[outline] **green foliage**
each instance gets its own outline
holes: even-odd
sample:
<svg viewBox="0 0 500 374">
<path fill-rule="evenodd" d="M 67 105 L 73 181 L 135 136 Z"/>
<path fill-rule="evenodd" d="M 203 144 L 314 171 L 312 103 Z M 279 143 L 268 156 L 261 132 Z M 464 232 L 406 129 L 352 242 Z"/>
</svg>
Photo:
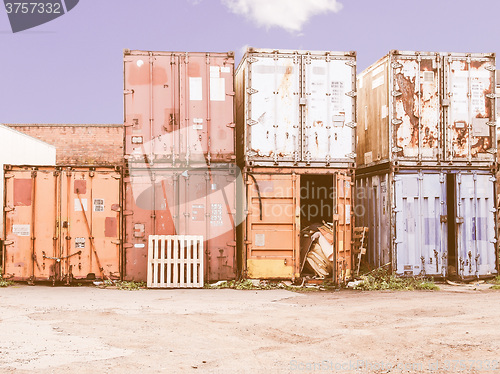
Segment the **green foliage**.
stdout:
<svg viewBox="0 0 500 374">
<path fill-rule="evenodd" d="M 500 275 L 499 275 L 490 282 L 492 283 L 494 284 L 490 287 L 490 289 L 499 290 L 500 290 Z"/>
<path fill-rule="evenodd" d="M 0 267 L 0 287 L 6 287 L 14 285 L 14 282 L 4 279 L 3 279 L 2 275 L 1 275 L 3 271 L 2 267 Z"/>
<path fill-rule="evenodd" d="M 125 290 L 130 291 L 139 290 L 146 287 L 146 283 L 144 282 L 124 281 L 118 281 L 114 283 L 116 284 L 116 285 L 119 290 Z"/>
<path fill-rule="evenodd" d="M 413 277 L 405 278 L 396 276 L 384 269 L 377 269 L 377 270 L 367 275 L 361 276 L 361 283 L 357 284 L 353 289 L 368 290 L 439 290 L 439 287 L 431 280 L 421 277 Z"/>
</svg>

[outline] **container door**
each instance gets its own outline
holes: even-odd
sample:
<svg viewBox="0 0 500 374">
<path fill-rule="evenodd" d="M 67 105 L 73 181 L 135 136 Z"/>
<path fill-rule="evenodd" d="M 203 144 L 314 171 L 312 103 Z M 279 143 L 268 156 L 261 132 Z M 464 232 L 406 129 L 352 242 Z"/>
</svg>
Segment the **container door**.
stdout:
<svg viewBox="0 0 500 374">
<path fill-rule="evenodd" d="M 305 86 L 303 90 L 303 130 L 302 147 L 303 161 L 310 163 L 319 162 L 327 165 L 337 160 L 345 162 L 345 158 L 354 157 L 354 127 L 355 107 L 354 90 L 355 64 L 349 64 L 345 57 L 341 59 L 331 59 L 324 56 L 318 57 L 307 55 L 302 57 L 303 65 L 303 75 L 305 79 Z"/>
<path fill-rule="evenodd" d="M 494 180 L 493 175 L 472 173 L 474 174 L 458 174 L 456 180 L 457 198 L 456 207 L 457 215 L 456 219 L 457 225 L 457 245 L 458 273 L 461 277 L 482 276 L 496 273 L 495 264 L 495 251 L 496 245 L 495 224 Z"/>
<path fill-rule="evenodd" d="M 174 54 L 166 56 L 155 55 L 144 52 L 139 55 L 124 55 L 124 97 L 125 119 L 125 154 L 132 156 L 131 161 L 144 162 L 144 154 L 152 160 L 156 158 L 173 160 L 179 152 L 179 136 L 178 132 L 180 124 L 179 111 L 179 56 Z"/>
<path fill-rule="evenodd" d="M 447 242 L 446 207 L 446 179 L 444 174 L 435 174 L 400 174 L 394 177 L 395 199 L 395 264 L 396 273 L 402 275 L 446 275 Z"/>
<path fill-rule="evenodd" d="M 5 232 L 3 272 L 6 278 L 19 281 L 52 280 L 57 277 L 59 269 L 56 262 L 50 257 L 59 257 L 58 248 L 57 209 L 57 177 L 51 172 L 46 172 L 26 170 L 5 171 L 5 205 L 4 216 Z"/>
<path fill-rule="evenodd" d="M 495 136 L 494 109 L 494 92 L 495 88 L 494 65 L 490 59 L 455 57 L 444 58 L 445 82 L 447 90 L 445 97 L 446 102 L 449 106 L 445 124 L 447 133 L 446 150 L 446 159 L 454 161 L 494 161 Z"/>
<path fill-rule="evenodd" d="M 390 93 L 393 97 L 393 111 L 394 115 L 392 119 L 393 131 L 393 142 L 395 146 L 392 151 L 395 159 L 402 158 L 415 161 L 438 160 L 442 158 L 440 115 L 440 56 L 418 56 L 395 56 L 392 65 L 393 87 Z"/>
<path fill-rule="evenodd" d="M 300 210 L 299 181 L 296 175 L 275 174 L 261 175 L 255 174 L 257 186 L 251 177 L 247 176 L 247 191 L 248 213 L 246 226 L 247 278 L 291 278 L 300 276 L 299 229 Z"/>
<path fill-rule="evenodd" d="M 273 57 L 268 55 L 257 55 L 249 66 L 248 88 L 246 93 L 249 108 L 246 122 L 248 133 L 247 153 L 250 159 L 278 163 L 282 161 L 300 161 L 301 155 L 300 122 L 301 124 L 299 104 L 301 92 L 300 85 L 301 71 L 300 56 L 277 54 Z"/>
<path fill-rule="evenodd" d="M 202 235 L 205 243 L 205 280 L 211 281 L 235 279 L 236 273 L 235 213 L 235 179 L 234 175 L 235 169 L 215 170 L 199 169 L 192 169 L 180 175 L 180 197 L 173 205 L 179 208 L 181 220 L 177 231 L 182 235 Z"/>
<path fill-rule="evenodd" d="M 179 218 L 179 213 L 175 208 L 168 205 L 170 201 L 174 201 L 178 193 L 178 173 L 149 169 L 132 169 L 129 176 L 124 181 L 125 207 L 124 211 L 125 231 L 124 237 L 125 259 L 125 280 L 146 281 L 147 277 L 147 248 L 149 235 L 176 235 L 175 225 Z"/>
<path fill-rule="evenodd" d="M 351 241 L 351 219 L 352 213 L 351 206 L 351 185 L 352 181 L 351 177 L 345 174 L 338 173 L 336 176 L 337 184 L 337 200 L 336 204 L 338 217 L 336 238 L 337 238 L 336 247 L 337 245 L 337 268 L 336 273 L 337 279 L 343 281 L 351 276 L 352 268 Z"/>
</svg>

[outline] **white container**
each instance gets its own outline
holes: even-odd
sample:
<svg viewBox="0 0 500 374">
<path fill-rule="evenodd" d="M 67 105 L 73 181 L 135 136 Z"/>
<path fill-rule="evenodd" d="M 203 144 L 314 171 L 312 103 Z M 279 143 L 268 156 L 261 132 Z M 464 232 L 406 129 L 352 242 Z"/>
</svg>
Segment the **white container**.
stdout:
<svg viewBox="0 0 500 374">
<path fill-rule="evenodd" d="M 25 165 L 56 165 L 56 147 L 0 124 L 0 182 L 0 195 L 2 198 L 2 212 L 4 205 L 4 188 L 3 184 L 4 164 Z M 4 239 L 4 232 L 3 213 L 0 216 L 0 238 Z"/>
<path fill-rule="evenodd" d="M 238 162 L 257 166 L 317 166 L 350 167 L 354 161 L 355 111 L 356 57 L 355 52 L 318 52 L 257 49 L 249 48 L 245 54 L 237 70 L 235 79 L 236 102 L 237 143 L 240 148 L 237 152 Z"/>
</svg>

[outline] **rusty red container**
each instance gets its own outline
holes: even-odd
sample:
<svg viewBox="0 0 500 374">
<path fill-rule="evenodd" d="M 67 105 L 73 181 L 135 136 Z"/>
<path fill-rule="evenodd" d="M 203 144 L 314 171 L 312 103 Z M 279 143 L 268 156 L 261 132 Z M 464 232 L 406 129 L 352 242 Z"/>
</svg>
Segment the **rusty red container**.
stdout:
<svg viewBox="0 0 500 374">
<path fill-rule="evenodd" d="M 184 164 L 230 162 L 235 161 L 235 152 L 233 108 L 234 88 L 233 89 L 234 52 L 221 53 L 165 52 L 137 51 L 124 50 L 124 59 L 125 155 L 129 162 L 144 162 L 145 156 L 150 163 L 167 163 L 174 166 Z"/>
<path fill-rule="evenodd" d="M 122 171 L 120 167 L 56 167 L 14 166 L 6 165 L 4 170 L 5 192 L 4 226 L 5 234 L 3 253 L 3 273 L 6 278 L 22 281 L 64 281 L 68 283 L 75 279 L 120 279 L 122 263 L 121 229 L 121 195 Z"/>
<path fill-rule="evenodd" d="M 148 239 L 150 235 L 202 235 L 204 239 L 205 265 L 205 281 L 235 279 L 237 273 L 236 248 L 236 181 L 239 175 L 239 169 L 230 164 L 215 164 L 211 167 L 189 168 L 129 168 L 124 180 L 124 224 L 125 272 L 124 276 L 125 280 L 145 281 L 147 274 Z"/>
</svg>

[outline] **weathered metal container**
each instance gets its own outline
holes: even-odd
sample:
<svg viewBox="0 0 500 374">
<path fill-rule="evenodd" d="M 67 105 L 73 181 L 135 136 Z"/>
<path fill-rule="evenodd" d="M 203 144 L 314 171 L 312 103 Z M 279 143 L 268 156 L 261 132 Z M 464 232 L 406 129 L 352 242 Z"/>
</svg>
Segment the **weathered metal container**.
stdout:
<svg viewBox="0 0 500 374">
<path fill-rule="evenodd" d="M 248 48 L 237 70 L 235 79 L 236 97 L 237 149 L 237 157 L 239 165 L 268 166 L 316 166 L 349 167 L 354 163 L 354 142 L 356 115 L 356 52 L 319 52 L 259 49 Z"/>
<path fill-rule="evenodd" d="M 301 247 L 301 230 L 322 221 L 334 223 L 334 249 L 335 257 L 333 263 L 337 265 L 332 275 L 333 279 L 346 278 L 350 276 L 352 267 L 351 248 L 352 196 L 352 176 L 349 170 L 316 168 L 293 169 L 287 168 L 247 168 L 244 176 L 247 207 L 245 211 L 247 220 L 240 226 L 241 231 L 239 243 L 243 255 L 244 275 L 249 278 L 272 279 L 292 279 L 300 277 L 306 249 Z"/>
<path fill-rule="evenodd" d="M 237 274 L 236 251 L 236 183 L 240 177 L 239 169 L 229 164 L 214 164 L 209 168 L 205 167 L 195 168 L 144 168 L 129 169 L 125 179 L 124 243 L 125 251 L 125 280 L 146 281 L 147 271 L 148 240 L 150 235 L 203 235 L 205 252 L 204 265 L 205 281 L 235 279 Z"/>
<path fill-rule="evenodd" d="M 495 175 L 489 170 L 426 169 L 413 170 L 381 171 L 371 174 L 356 174 L 356 226 L 369 227 L 369 236 L 367 256 L 368 263 L 376 267 L 391 264 L 395 274 L 408 276 L 421 275 L 464 278 L 490 276 L 497 273 L 498 260 L 496 254 L 496 224 Z"/>
<path fill-rule="evenodd" d="M 3 198 L 4 194 L 3 189 L 3 176 L 4 164 L 18 164 L 41 165 L 55 165 L 56 161 L 56 147 L 3 125 L 0 125 L 0 182 L 0 195 L 2 203 L 2 213 L 3 211 Z M 4 238 L 3 223 L 3 214 L 0 214 L 0 240 Z"/>
<path fill-rule="evenodd" d="M 4 276 L 10 279 L 24 281 L 64 281 L 68 283 L 75 279 L 120 279 L 121 275 L 121 180 L 121 167 L 54 167 L 14 166 L 6 165 L 4 177 L 5 185 L 5 202 L 4 219 L 5 239 L 3 251 L 4 267 Z"/>
<path fill-rule="evenodd" d="M 481 54 L 442 53 L 393 51 L 358 75 L 358 117 L 356 154 L 358 168 L 390 162 L 398 165 L 433 167 L 445 162 L 459 167 L 463 165 L 491 165 L 496 162 L 495 99 L 495 53 Z"/>
<path fill-rule="evenodd" d="M 233 86 L 234 66 L 234 53 L 153 52 L 124 50 L 124 61 L 125 155 L 129 162 L 144 162 L 145 156 L 150 163 L 159 162 L 177 165 L 196 163 L 235 162 L 235 145 L 233 109 L 234 90 Z"/>
</svg>

